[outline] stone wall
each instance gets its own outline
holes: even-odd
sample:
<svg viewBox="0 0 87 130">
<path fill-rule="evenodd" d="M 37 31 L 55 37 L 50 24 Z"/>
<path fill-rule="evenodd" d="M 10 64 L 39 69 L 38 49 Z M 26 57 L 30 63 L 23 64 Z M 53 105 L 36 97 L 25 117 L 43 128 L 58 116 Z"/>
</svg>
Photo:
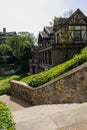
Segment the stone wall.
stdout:
<svg viewBox="0 0 87 130">
<path fill-rule="evenodd" d="M 57 49 L 53 48 L 52 51 L 52 64 L 53 66 L 63 63 L 65 60 L 65 56 L 66 52 L 65 49 L 62 48 L 60 49 L 61 48 Z"/>
<path fill-rule="evenodd" d="M 62 63 L 70 59 L 76 54 L 79 54 L 77 53 L 81 51 L 80 50 L 86 45 L 82 43 L 81 44 L 77 44 L 73 43 L 71 45 L 70 43 L 66 49 L 66 46 L 63 44 L 59 44 L 58 46 L 58 44 L 53 46 L 52 51 L 52 65 L 54 66 Z"/>
<path fill-rule="evenodd" d="M 11 94 L 20 98 L 27 101 L 28 102 L 33 104 L 31 105 L 48 104 L 65 103 L 69 103 L 76 102 L 78 103 L 83 102 L 87 102 L 87 63 L 84 63 L 84 64 L 64 74 L 39 87 L 35 88 L 32 88 L 29 86 L 27 84 L 16 81 L 11 81 Z"/>
</svg>

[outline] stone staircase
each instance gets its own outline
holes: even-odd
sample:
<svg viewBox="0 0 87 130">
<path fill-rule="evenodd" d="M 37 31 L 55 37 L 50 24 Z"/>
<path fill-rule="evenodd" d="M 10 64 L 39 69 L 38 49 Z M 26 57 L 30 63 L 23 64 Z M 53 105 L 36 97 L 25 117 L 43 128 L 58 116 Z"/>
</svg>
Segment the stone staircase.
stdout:
<svg viewBox="0 0 87 130">
<path fill-rule="evenodd" d="M 3 95 L 4 96 L 0 96 L 0 101 L 2 101 L 6 103 L 9 107 L 11 110 L 13 114 L 14 121 L 16 122 L 16 130 L 87 130 L 87 103 L 75 104 L 77 103 L 69 104 L 62 104 L 50 105 L 46 105 L 32 106 L 31 108 L 30 104 L 27 103 L 15 97 L 11 96 Z"/>
<path fill-rule="evenodd" d="M 79 104 L 75 104 L 76 103 L 72 104 L 67 104 L 51 105 L 43 105 L 31 107 L 21 110 L 14 112 L 13 112 L 15 123 L 16 121 L 16 130 L 81 130 L 87 130 L 87 108 L 87 104 L 85 103 Z M 86 129 L 83 129 L 85 126 L 86 128 Z M 81 129 L 80 129 L 80 125 L 81 127 Z M 82 129 L 82 125 L 83 127 Z M 78 129 L 77 128 L 78 126 Z"/>
</svg>

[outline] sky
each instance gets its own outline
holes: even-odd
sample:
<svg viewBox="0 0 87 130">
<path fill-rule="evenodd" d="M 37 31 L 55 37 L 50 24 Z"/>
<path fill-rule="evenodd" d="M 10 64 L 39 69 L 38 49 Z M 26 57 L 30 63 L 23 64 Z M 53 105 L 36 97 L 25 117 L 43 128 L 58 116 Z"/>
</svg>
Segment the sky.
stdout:
<svg viewBox="0 0 87 130">
<path fill-rule="evenodd" d="M 27 31 L 34 34 L 37 38 L 39 31 L 42 31 L 44 26 L 50 26 L 49 22 L 53 22 L 54 17 L 60 17 L 64 15 L 64 12 L 68 12 L 69 10 L 73 10 L 74 12 L 77 8 L 81 9 L 84 14 L 87 15 L 87 0 L 0 0 L 0 31 L 2 31 L 4 27 L 6 28 L 7 32 L 14 31 L 18 32 L 25 31 L 25 32 Z"/>
</svg>

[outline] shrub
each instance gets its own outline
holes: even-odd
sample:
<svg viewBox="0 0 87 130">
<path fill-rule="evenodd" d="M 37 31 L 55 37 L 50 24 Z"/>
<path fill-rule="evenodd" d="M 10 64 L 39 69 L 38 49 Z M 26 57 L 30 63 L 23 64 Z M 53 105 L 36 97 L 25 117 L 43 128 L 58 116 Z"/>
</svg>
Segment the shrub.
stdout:
<svg viewBox="0 0 87 130">
<path fill-rule="evenodd" d="M 6 94 L 10 94 L 10 81 L 13 80 L 20 80 L 24 77 L 29 76 L 27 74 L 23 73 L 18 73 L 18 74 L 4 75 L 0 75 L 0 95 Z"/>
<path fill-rule="evenodd" d="M 0 102 L 0 130 L 15 130 L 15 124 L 12 117 L 11 113 L 9 109 L 5 103 Z"/>
</svg>

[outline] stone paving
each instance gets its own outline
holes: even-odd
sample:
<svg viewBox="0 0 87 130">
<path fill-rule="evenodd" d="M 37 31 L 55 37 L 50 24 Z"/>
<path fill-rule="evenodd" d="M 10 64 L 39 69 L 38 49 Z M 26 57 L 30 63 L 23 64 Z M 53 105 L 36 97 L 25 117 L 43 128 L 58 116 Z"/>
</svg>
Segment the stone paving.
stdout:
<svg viewBox="0 0 87 130">
<path fill-rule="evenodd" d="M 87 130 L 87 119 L 86 121 L 78 122 L 80 123 L 72 124 L 72 125 L 61 128 L 55 129 L 58 130 Z"/>
<path fill-rule="evenodd" d="M 42 105 L 30 107 L 31 105 L 19 99 L 12 96 L 8 96 L 4 95 L 2 96 L 0 96 L 0 101 L 2 101 L 6 103 L 12 111 L 14 119 L 14 120 L 16 123 L 16 130 L 87 130 L 87 103 L 77 104 L 76 103 L 70 104 L 62 104 L 46 105 Z"/>
<path fill-rule="evenodd" d="M 15 112 L 13 112 L 15 123 L 16 121 L 16 129 L 19 130 L 25 130 L 23 129 L 30 130 L 78 130 L 78 129 L 80 130 L 85 130 L 86 125 L 87 127 L 86 123 L 83 122 L 86 121 L 87 121 L 87 104 L 85 103 L 83 104 L 71 104 L 55 105 L 45 105 L 37 106 L 25 109 L 26 110 L 22 110 Z M 82 127 L 81 124 L 79 122 L 83 123 L 82 124 Z M 79 128 L 77 129 L 75 128 Z"/>
<path fill-rule="evenodd" d="M 20 100 L 20 99 L 13 96 L 2 95 L 4 96 L 0 96 L 0 101 L 1 101 L 7 104 L 11 111 L 15 111 L 26 108 L 30 106 L 31 105 L 26 102 L 22 100 Z"/>
</svg>

